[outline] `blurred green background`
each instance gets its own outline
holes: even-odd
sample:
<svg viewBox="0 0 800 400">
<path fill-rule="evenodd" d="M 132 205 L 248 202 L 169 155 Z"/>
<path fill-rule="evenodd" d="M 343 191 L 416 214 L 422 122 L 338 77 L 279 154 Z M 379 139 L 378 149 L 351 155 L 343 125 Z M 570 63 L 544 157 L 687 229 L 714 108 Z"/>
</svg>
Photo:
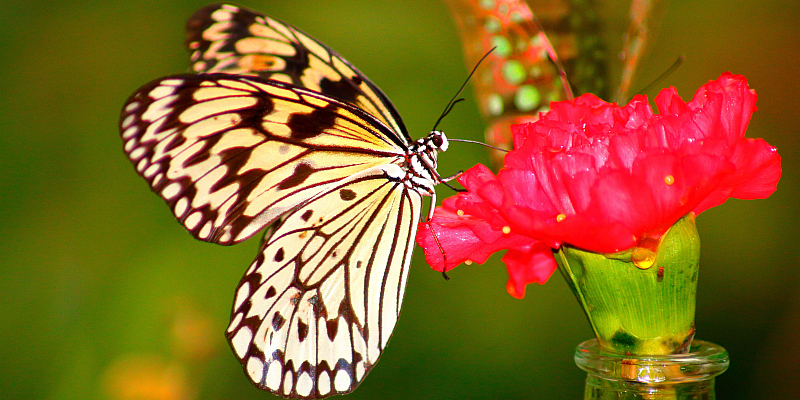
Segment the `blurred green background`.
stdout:
<svg viewBox="0 0 800 400">
<path fill-rule="evenodd" d="M 0 64 L 5 74 L 0 81 L 0 377 L 0 398 L 38 399 L 263 399 L 272 397 L 250 385 L 224 338 L 235 287 L 257 251 L 257 239 L 230 248 L 196 242 L 176 223 L 162 201 L 151 193 L 123 154 L 117 130 L 118 111 L 129 94 L 153 78 L 187 70 L 183 23 L 205 1 L 85 1 L 3 1 L 0 16 Z M 677 0 L 664 5 L 662 21 L 633 88 L 643 87 L 666 69 L 679 54 L 686 54 L 686 63 L 659 86 L 673 85 L 688 100 L 700 85 L 728 70 L 745 75 L 760 98 L 747 135 L 775 144 L 783 158 L 784 175 L 775 194 L 767 200 L 729 202 L 698 217 L 703 246 L 697 316 L 697 337 L 723 345 L 731 354 L 731 368 L 717 380 L 718 399 L 794 398 L 800 375 L 800 334 L 798 156 L 800 89 L 800 3 L 795 0 L 699 1 Z M 593 336 L 587 321 L 558 273 L 545 286 L 530 287 L 524 300 L 515 300 L 505 293 L 506 272 L 497 255 L 484 265 L 460 266 L 447 282 L 427 266 L 417 250 L 400 322 L 381 361 L 351 398 L 581 398 L 585 376 L 571 361 L 575 345 Z M 385 91 L 401 112 L 413 136 L 424 136 L 466 74 L 457 34 L 444 3 L 427 0 L 293 1 L 245 1 L 241 4 L 295 24 L 344 55 Z M 481 140 L 484 127 L 471 98 L 442 123 L 449 136 Z M 447 175 L 488 159 L 482 148 L 455 145 L 441 157 L 440 173 Z M 611 31 L 624 27 L 627 2 L 615 3 L 603 18 Z"/>
</svg>

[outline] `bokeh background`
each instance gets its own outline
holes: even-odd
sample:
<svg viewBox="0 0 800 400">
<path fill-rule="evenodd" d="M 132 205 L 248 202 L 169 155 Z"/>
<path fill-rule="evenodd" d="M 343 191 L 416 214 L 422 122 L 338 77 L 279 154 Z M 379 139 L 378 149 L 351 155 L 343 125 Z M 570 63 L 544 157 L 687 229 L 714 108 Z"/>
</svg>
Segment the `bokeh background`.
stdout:
<svg viewBox="0 0 800 400">
<path fill-rule="evenodd" d="M 135 89 L 154 78 L 187 70 L 183 28 L 186 18 L 205 1 L 84 1 L 1 1 L 0 26 L 0 302 L 0 397 L 11 399 L 264 399 L 272 397 L 251 386 L 224 340 L 234 289 L 257 250 L 258 238 L 231 248 L 194 241 L 173 219 L 169 211 L 136 174 L 122 152 L 117 127 L 120 106 Z M 800 89 L 800 4 L 795 0 L 674 0 L 665 4 L 660 25 L 634 87 L 644 87 L 682 53 L 686 63 L 659 86 L 674 85 L 686 100 L 702 84 L 728 70 L 745 75 L 760 98 L 747 135 L 764 138 L 780 150 L 784 173 L 777 192 L 768 200 L 731 201 L 698 217 L 703 246 L 696 324 L 698 337 L 724 345 L 731 355 L 731 368 L 717 380 L 718 399 L 793 399 L 800 376 L 800 334 L 798 156 Z M 483 265 L 460 266 L 447 281 L 428 267 L 417 250 L 400 322 L 381 361 L 351 398 L 581 398 L 585 376 L 572 362 L 573 347 L 593 335 L 569 289 L 557 273 L 545 286 L 530 287 L 524 300 L 515 300 L 505 293 L 506 272 L 496 256 Z M 401 112 L 413 136 L 424 136 L 466 74 L 456 30 L 443 3 L 429 0 L 253 1 L 240 3 L 299 26 L 348 58 L 386 92 Z M 481 140 L 484 125 L 470 96 L 441 126 L 450 136 Z M 483 149 L 455 144 L 440 160 L 444 176 L 489 159 Z M 610 32 L 624 29 L 627 3 L 610 1 L 603 19 Z"/>
</svg>

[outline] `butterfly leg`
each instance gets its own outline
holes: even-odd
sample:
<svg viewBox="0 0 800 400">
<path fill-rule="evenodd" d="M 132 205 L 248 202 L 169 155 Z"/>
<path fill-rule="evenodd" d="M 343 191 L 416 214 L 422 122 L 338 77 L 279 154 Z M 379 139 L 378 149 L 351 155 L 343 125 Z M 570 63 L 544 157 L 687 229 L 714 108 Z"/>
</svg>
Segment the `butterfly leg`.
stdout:
<svg viewBox="0 0 800 400">
<path fill-rule="evenodd" d="M 459 177 L 463 174 L 464 171 L 463 170 L 459 170 L 454 174 L 448 177 L 443 177 L 445 178 L 440 177 L 441 182 L 444 183 L 448 182 Z"/>
<path fill-rule="evenodd" d="M 440 182 L 449 188 L 455 191 L 456 192 L 467 192 L 468 190 L 461 188 L 457 188 L 449 184 L 448 182 L 457 178 L 464 172 L 462 171 L 458 171 L 457 173 L 448 177 L 439 177 Z"/>
<path fill-rule="evenodd" d="M 431 195 L 431 199 L 429 207 L 428 213 L 424 221 L 425 222 L 429 222 L 433 218 L 434 210 L 435 212 L 436 200 L 436 195 L 435 191 L 432 191 Z"/>
<path fill-rule="evenodd" d="M 431 234 L 439 249 L 442 255 L 445 266 L 446 268 L 446 254 L 433 228 L 432 224 L 429 223 L 425 225 L 430 230 Z M 428 214 L 426 217 L 424 222 L 429 222 L 432 220 L 435 209 L 436 201 L 436 195 L 434 191 L 431 196 L 431 201 Z M 445 280 L 449 280 L 450 279 L 446 272 L 443 266 L 442 275 Z M 452 189 L 458 191 L 457 187 Z M 448 180 L 454 179 L 451 176 Z M 461 174 L 460 171 L 456 176 Z M 447 186 L 453 188 L 450 186 L 445 183 Z M 446 181 L 442 181 L 443 183 Z"/>
</svg>

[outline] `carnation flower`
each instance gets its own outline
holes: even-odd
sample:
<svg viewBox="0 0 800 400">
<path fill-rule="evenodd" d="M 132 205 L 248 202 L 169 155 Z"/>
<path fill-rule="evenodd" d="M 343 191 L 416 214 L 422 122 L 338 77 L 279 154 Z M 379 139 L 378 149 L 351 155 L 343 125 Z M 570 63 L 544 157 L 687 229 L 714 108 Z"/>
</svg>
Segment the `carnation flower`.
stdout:
<svg viewBox="0 0 800 400">
<path fill-rule="evenodd" d="M 496 175 L 483 165 L 476 165 L 457 179 L 468 191 L 446 199 L 430 221 L 422 222 L 417 237 L 429 264 L 438 271 L 446 271 L 465 261 L 484 262 L 493 252 L 508 249 L 503 259 L 509 273 L 508 291 L 513 297 L 523 298 L 527 283 L 545 283 L 557 267 L 551 251 L 565 244 L 591 252 L 614 253 L 633 248 L 653 248 L 669 228 L 686 215 L 696 215 L 733 197 L 741 199 L 766 198 L 774 191 L 781 174 L 780 159 L 776 149 L 761 139 L 745 138 L 745 132 L 756 103 L 756 95 L 743 76 L 727 73 L 701 87 L 690 102 L 684 102 L 673 87 L 662 90 L 655 98 L 659 113 L 654 113 L 645 95 L 636 96 L 624 108 L 587 93 L 573 100 L 551 103 L 551 111 L 542 114 L 537 122 L 512 126 L 515 148 L 505 156 L 504 166 Z"/>
</svg>

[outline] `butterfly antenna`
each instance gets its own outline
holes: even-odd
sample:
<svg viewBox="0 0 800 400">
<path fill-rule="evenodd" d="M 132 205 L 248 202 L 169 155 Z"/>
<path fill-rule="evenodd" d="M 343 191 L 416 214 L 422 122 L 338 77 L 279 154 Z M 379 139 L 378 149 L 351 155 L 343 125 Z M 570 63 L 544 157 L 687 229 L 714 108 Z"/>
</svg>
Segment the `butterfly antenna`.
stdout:
<svg viewBox="0 0 800 400">
<path fill-rule="evenodd" d="M 482 142 L 464 139 L 458 139 L 448 138 L 448 141 L 455 142 L 460 142 L 476 144 L 489 148 L 503 152 L 508 152 L 511 150 L 501 148 L 487 144 Z"/>
<path fill-rule="evenodd" d="M 458 97 L 465 87 L 480 65 L 497 47 L 493 47 L 479 60 L 457 92 L 451 99 L 448 103 L 443 112 L 437 120 L 433 127 L 431 131 L 435 131 L 441 121 L 452 109 L 456 104 L 464 100 L 464 98 L 458 99 Z"/>
<path fill-rule="evenodd" d="M 653 88 L 657 84 L 673 73 L 680 67 L 684 60 L 685 57 L 682 53 L 676 60 L 673 64 L 658 77 L 645 87 L 635 93 L 641 94 Z"/>
</svg>

